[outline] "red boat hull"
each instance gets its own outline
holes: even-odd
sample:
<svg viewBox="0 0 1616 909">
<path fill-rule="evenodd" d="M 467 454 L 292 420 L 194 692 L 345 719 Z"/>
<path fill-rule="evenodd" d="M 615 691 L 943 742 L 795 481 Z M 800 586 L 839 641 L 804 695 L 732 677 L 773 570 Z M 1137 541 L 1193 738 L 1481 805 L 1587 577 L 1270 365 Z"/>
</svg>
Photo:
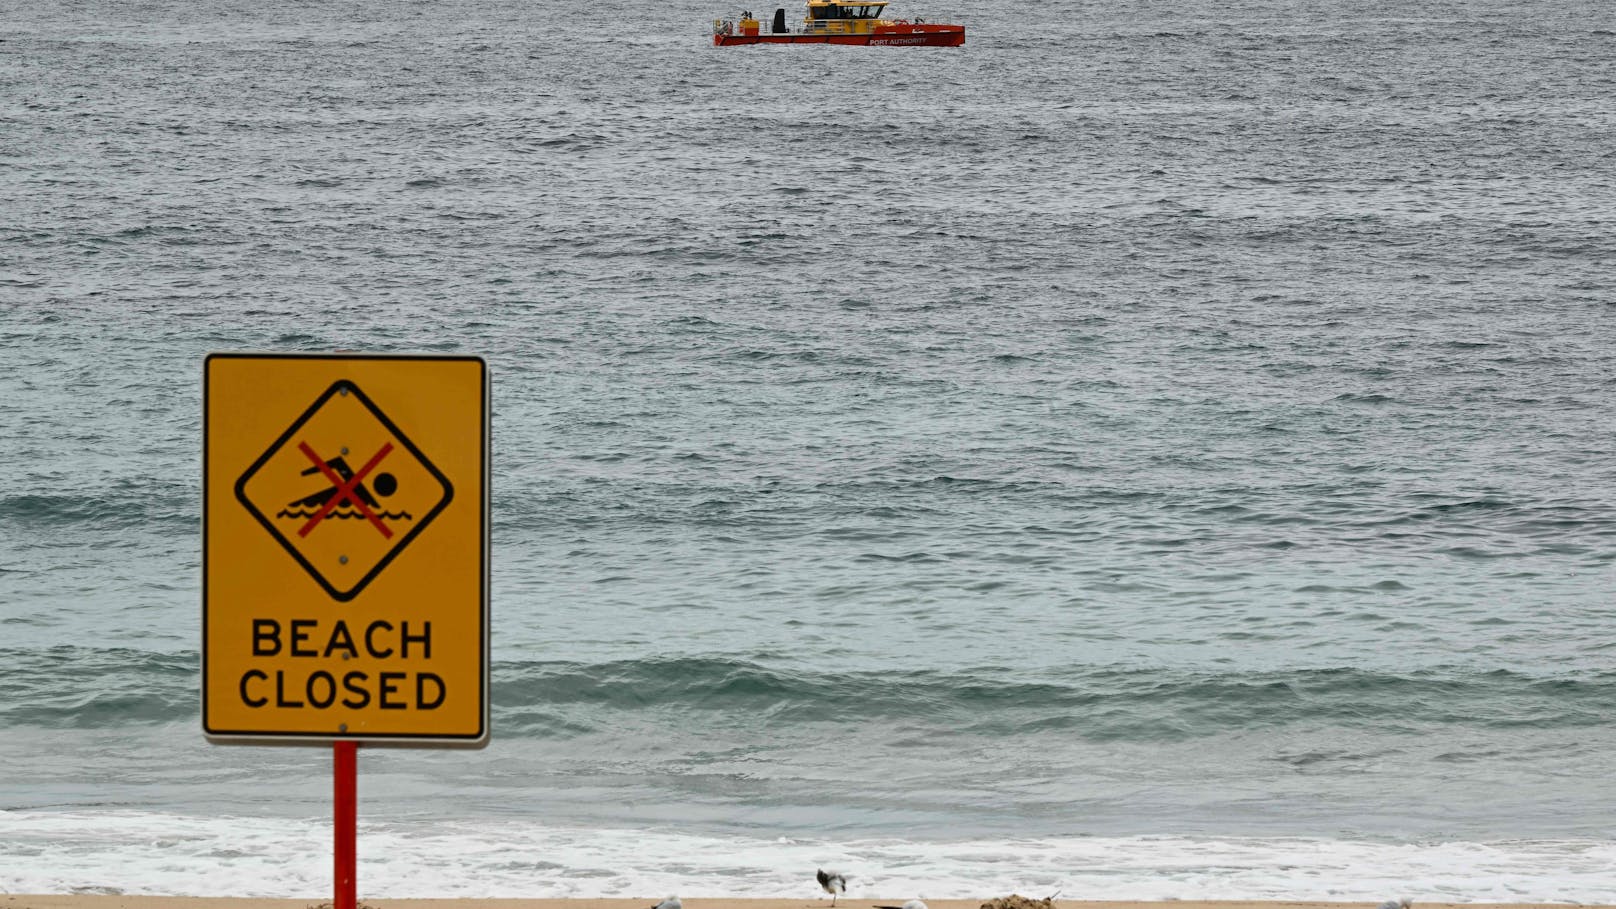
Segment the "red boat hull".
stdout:
<svg viewBox="0 0 1616 909">
<path fill-rule="evenodd" d="M 879 27 L 869 34 L 814 34 L 792 33 L 781 34 L 761 33 L 756 35 L 736 34 L 715 34 L 713 39 L 716 46 L 767 44 L 828 44 L 894 46 L 959 46 L 964 45 L 965 33 L 964 25 L 924 24 L 905 24 Z"/>
</svg>

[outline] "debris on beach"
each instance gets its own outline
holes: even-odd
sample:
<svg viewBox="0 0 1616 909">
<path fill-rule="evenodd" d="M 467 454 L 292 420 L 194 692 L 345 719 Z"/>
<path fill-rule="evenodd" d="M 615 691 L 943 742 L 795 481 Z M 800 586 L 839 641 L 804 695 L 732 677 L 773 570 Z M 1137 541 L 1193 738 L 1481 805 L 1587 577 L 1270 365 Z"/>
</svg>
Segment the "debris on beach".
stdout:
<svg viewBox="0 0 1616 909">
<path fill-rule="evenodd" d="M 1053 897 L 1035 899 L 1013 894 L 1006 897 L 995 899 L 982 903 L 980 909 L 1055 909 Z"/>
</svg>

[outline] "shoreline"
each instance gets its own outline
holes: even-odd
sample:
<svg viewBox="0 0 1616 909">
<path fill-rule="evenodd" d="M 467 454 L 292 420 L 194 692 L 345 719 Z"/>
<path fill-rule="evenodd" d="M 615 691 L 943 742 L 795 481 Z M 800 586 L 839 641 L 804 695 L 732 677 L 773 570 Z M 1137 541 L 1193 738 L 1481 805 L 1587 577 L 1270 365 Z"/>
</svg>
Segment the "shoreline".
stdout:
<svg viewBox="0 0 1616 909">
<path fill-rule="evenodd" d="M 125 896 L 121 894 L 0 894 L 0 909 L 239 909 L 330 909 L 331 899 L 324 895 L 313 898 L 260 898 L 256 896 Z M 359 909 L 647 909 L 659 899 L 479 898 L 360 898 Z M 1313 901 L 1309 899 L 1176 899 L 1056 899 L 1055 909 L 1292 909 L 1375 909 L 1371 901 Z M 827 899 L 797 899 L 703 898 L 692 896 L 683 900 L 688 909 L 832 909 Z M 1415 899 L 1416 909 L 1562 909 L 1566 906 L 1578 906 L 1582 909 L 1616 909 L 1612 904 L 1568 903 L 1428 903 Z M 904 898 L 884 899 L 839 899 L 834 909 L 873 909 L 877 906 L 902 906 Z M 927 899 L 928 909 L 978 909 L 987 899 Z"/>
</svg>

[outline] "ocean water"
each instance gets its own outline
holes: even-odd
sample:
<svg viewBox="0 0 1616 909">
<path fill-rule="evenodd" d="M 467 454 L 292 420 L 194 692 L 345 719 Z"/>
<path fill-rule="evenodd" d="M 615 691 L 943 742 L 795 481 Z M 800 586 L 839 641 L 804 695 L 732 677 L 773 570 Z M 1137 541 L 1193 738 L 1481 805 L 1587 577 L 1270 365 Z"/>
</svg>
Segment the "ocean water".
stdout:
<svg viewBox="0 0 1616 909">
<path fill-rule="evenodd" d="M 361 752 L 361 896 L 815 896 L 813 869 L 841 865 L 856 897 L 1383 898 L 1616 902 L 1616 229 L 1616 13 L 1600 2 L 1066 1 L 1008 6 L 903 0 L 893 14 L 967 24 L 963 49 L 711 48 L 706 30 L 731 7 L 615 0 L 588 7 L 491 1 L 0 3 L 0 890 L 319 896 L 329 885 L 329 752 L 205 745 L 198 718 L 200 375 L 208 351 L 454 351 L 485 355 L 494 380 L 493 743 L 483 752 Z"/>
</svg>

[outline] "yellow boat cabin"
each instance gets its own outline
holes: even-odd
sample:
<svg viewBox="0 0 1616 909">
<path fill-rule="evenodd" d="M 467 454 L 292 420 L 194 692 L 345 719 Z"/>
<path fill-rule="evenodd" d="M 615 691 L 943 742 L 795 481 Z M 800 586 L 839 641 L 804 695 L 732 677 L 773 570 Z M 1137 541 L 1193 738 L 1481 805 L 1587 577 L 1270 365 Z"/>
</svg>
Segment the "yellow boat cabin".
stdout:
<svg viewBox="0 0 1616 909">
<path fill-rule="evenodd" d="M 831 2 L 831 0 L 808 0 L 805 21 L 805 30 L 812 32 L 823 32 L 835 34 L 863 34 L 871 32 L 880 19 L 887 4 L 880 0 L 858 3 Z"/>
<path fill-rule="evenodd" d="M 884 11 L 887 4 L 884 0 L 872 0 L 868 2 L 848 3 L 831 0 L 808 0 L 805 21 L 805 30 L 811 32 L 823 32 L 833 34 L 867 34 L 873 31 L 877 24 L 882 24 Z"/>
</svg>

